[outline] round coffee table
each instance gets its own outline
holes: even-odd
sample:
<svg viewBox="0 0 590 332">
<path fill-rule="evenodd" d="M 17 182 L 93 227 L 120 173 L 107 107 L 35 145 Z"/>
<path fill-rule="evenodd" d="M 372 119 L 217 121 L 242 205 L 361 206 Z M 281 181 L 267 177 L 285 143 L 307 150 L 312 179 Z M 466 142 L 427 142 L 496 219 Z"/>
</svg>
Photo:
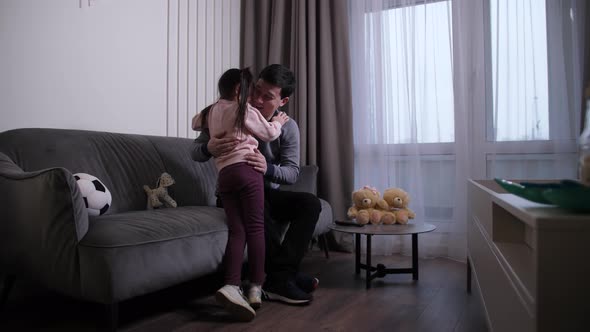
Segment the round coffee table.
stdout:
<svg viewBox="0 0 590 332">
<path fill-rule="evenodd" d="M 418 234 L 423 233 L 430 232 L 436 229 L 436 226 L 426 223 L 420 223 L 416 224 L 411 222 L 405 225 L 396 224 L 390 225 L 375 225 L 369 224 L 362 226 L 353 226 L 333 224 L 329 226 L 331 230 L 347 233 L 355 234 L 355 274 L 359 275 L 362 268 L 366 271 L 366 288 L 369 289 L 371 285 L 371 281 L 376 278 L 381 278 L 388 274 L 399 274 L 412 273 L 414 280 L 418 280 L 419 276 L 418 267 Z M 371 239 L 373 235 L 412 235 L 412 268 L 386 268 L 383 264 L 371 265 Z M 361 235 L 366 235 L 366 257 L 365 264 L 360 263 L 360 249 Z"/>
</svg>

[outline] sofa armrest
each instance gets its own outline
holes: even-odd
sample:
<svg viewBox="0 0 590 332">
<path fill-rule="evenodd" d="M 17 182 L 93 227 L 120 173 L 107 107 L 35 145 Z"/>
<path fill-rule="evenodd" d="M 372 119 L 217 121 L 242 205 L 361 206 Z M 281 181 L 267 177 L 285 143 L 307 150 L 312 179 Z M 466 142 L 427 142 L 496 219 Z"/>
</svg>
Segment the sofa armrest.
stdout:
<svg viewBox="0 0 590 332">
<path fill-rule="evenodd" d="M 300 192 L 308 192 L 317 195 L 317 176 L 319 169 L 317 165 L 307 165 L 301 167 L 299 177 L 296 183 L 289 185 L 281 185 L 280 190 Z M 329 231 L 329 227 L 333 222 L 333 212 L 330 203 L 320 198 L 321 208 L 321 212 L 317 221 L 313 236 L 317 236 L 325 233 Z"/>
<path fill-rule="evenodd" d="M 288 185 L 281 185 L 280 188 L 281 190 L 298 192 L 308 192 L 317 195 L 317 182 L 318 166 L 314 165 L 306 165 L 300 167 L 300 171 L 298 179 L 294 184 Z"/>
<path fill-rule="evenodd" d="M 64 281 L 54 280 L 56 283 L 69 282 L 69 277 L 78 270 L 77 249 L 78 242 L 88 231 L 88 217 L 81 193 L 72 174 L 64 168 L 51 168 L 27 173 L 21 169 L 5 154 L 0 153 L 0 188 L 2 188 L 2 200 L 0 200 L 0 263 L 13 273 L 26 273 L 39 278 L 36 274 L 51 275 L 57 280 L 60 276 Z"/>
</svg>

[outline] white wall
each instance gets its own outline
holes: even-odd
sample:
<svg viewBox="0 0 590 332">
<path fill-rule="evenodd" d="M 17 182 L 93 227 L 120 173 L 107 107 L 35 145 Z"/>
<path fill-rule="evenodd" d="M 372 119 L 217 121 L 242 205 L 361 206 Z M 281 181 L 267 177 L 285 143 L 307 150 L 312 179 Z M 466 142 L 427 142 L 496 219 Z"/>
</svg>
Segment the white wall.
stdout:
<svg viewBox="0 0 590 332">
<path fill-rule="evenodd" d="M 189 128 L 190 116 L 215 99 L 216 80 L 223 70 L 239 63 L 239 0 L 20 0 L 0 0 L 0 131 L 25 127 L 73 128 L 144 134 L 194 137 Z"/>
<path fill-rule="evenodd" d="M 239 66 L 240 38 L 240 0 L 169 0 L 168 45 L 167 116 L 167 136 L 192 137 L 196 136 L 190 127 L 190 120 L 194 114 L 217 99 L 217 83 L 218 79 L 224 71 L 230 68 Z"/>
</svg>

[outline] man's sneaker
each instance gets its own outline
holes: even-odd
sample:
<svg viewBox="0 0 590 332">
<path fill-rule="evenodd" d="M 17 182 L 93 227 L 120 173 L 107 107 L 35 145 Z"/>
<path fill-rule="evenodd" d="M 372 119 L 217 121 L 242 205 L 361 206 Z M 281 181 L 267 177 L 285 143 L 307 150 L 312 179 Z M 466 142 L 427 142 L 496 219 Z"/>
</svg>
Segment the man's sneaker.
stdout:
<svg viewBox="0 0 590 332">
<path fill-rule="evenodd" d="M 295 282 L 298 287 L 302 290 L 307 293 L 310 293 L 314 291 L 318 288 L 319 284 L 319 279 L 299 272 L 299 273 L 296 274 L 295 278 Z"/>
<path fill-rule="evenodd" d="M 261 285 L 251 285 L 248 292 L 248 301 L 251 307 L 255 309 L 257 309 L 261 307 L 262 297 L 262 289 Z"/>
<path fill-rule="evenodd" d="M 294 281 L 288 280 L 290 281 L 274 282 L 272 283 L 266 282 L 263 288 L 264 292 L 264 296 L 266 300 L 277 301 L 284 302 L 290 304 L 307 304 L 312 300 L 312 296 L 302 290 L 296 285 Z"/>
<path fill-rule="evenodd" d="M 256 315 L 254 310 L 248 303 L 244 297 L 241 290 L 238 286 L 230 285 L 225 285 L 216 292 L 215 297 L 218 303 L 222 305 L 232 316 L 242 321 L 251 321 Z"/>
</svg>

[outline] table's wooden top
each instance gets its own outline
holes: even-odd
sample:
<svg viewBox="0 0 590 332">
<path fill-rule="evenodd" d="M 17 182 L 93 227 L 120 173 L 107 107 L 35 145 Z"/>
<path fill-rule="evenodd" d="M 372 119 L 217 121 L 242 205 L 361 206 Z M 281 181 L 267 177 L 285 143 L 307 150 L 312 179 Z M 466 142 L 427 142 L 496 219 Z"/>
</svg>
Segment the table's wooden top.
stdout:
<svg viewBox="0 0 590 332">
<path fill-rule="evenodd" d="M 430 232 L 436 229 L 436 226 L 426 223 L 414 223 L 410 221 L 408 224 L 404 225 L 399 224 L 387 225 L 382 224 L 378 225 L 367 224 L 361 227 L 355 226 L 347 226 L 334 224 L 330 224 L 329 228 L 336 231 L 355 234 L 385 235 L 397 235 L 414 234 Z"/>
</svg>

